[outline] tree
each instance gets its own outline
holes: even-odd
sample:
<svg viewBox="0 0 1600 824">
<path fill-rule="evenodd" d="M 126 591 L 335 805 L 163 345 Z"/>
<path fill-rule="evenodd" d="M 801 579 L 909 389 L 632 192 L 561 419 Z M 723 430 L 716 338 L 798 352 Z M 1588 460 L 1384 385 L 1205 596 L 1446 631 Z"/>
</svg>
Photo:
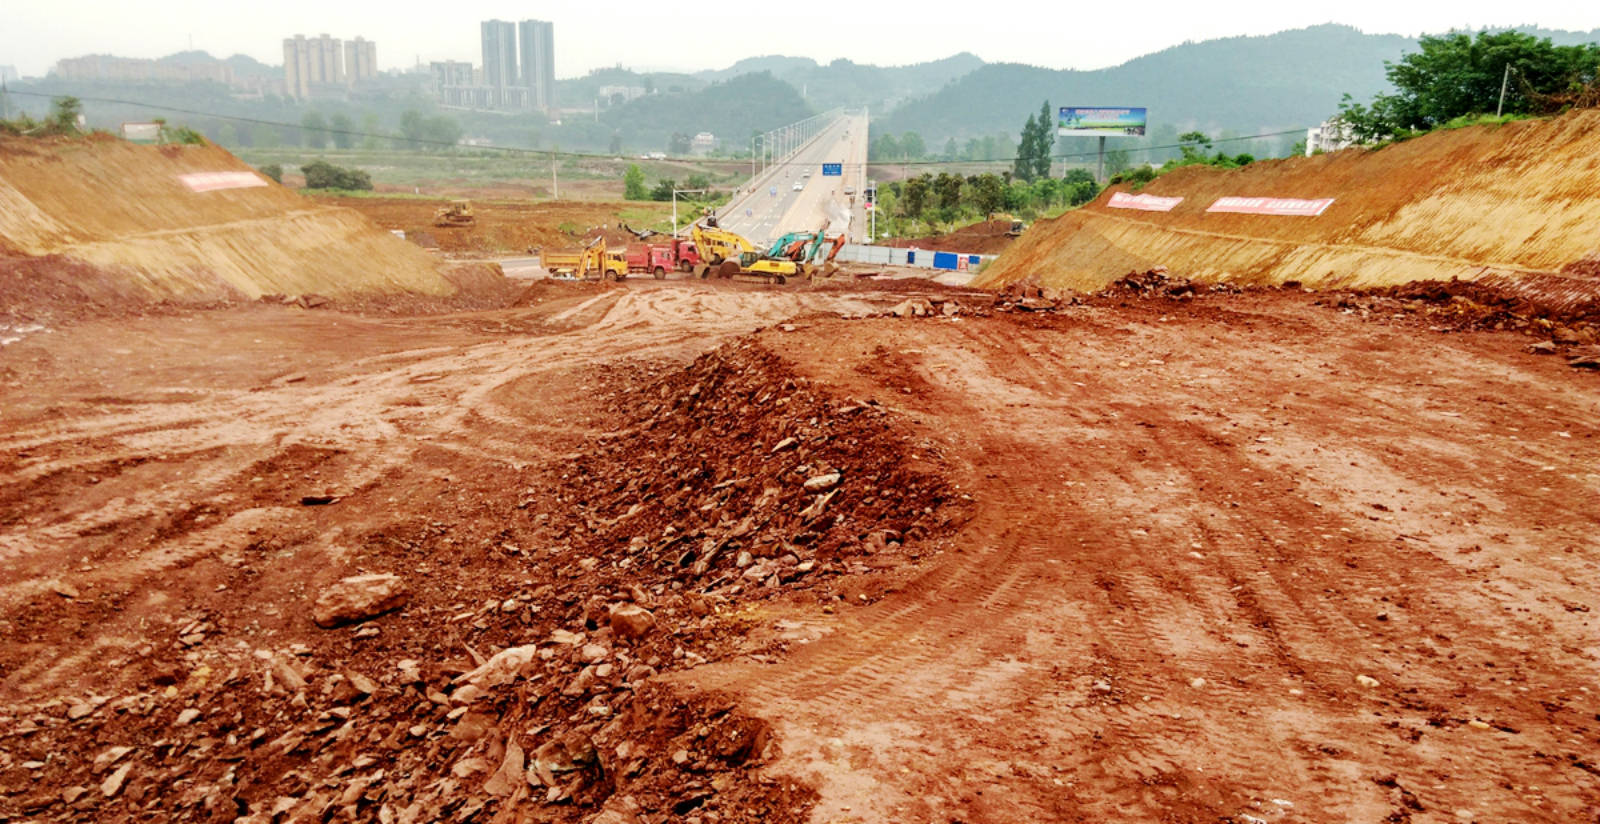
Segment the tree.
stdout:
<svg viewBox="0 0 1600 824">
<path fill-rule="evenodd" d="M 1105 152 L 1105 171 L 1107 175 L 1114 176 L 1129 167 L 1130 163 L 1129 151 L 1125 149 L 1114 149 Z"/>
<path fill-rule="evenodd" d="M 70 135 L 79 133 L 78 120 L 82 112 L 82 104 L 78 98 L 71 96 L 63 96 L 52 99 L 52 110 L 47 122 L 53 133 Z"/>
<path fill-rule="evenodd" d="M 350 149 L 354 143 L 354 125 L 350 117 L 343 113 L 336 113 L 329 119 L 329 124 L 332 131 L 331 138 L 335 147 L 339 149 Z"/>
<path fill-rule="evenodd" d="M 1178 139 L 1180 145 L 1181 163 L 1185 164 L 1202 163 L 1208 161 L 1205 152 L 1210 150 L 1213 145 L 1212 141 L 1205 133 L 1198 131 L 1192 131 L 1180 135 Z"/>
<path fill-rule="evenodd" d="M 674 132 L 669 139 L 668 148 L 668 154 L 678 156 L 688 155 L 690 151 L 691 140 L 690 136 L 681 132 Z"/>
<path fill-rule="evenodd" d="M 945 172 L 941 172 L 931 185 L 940 208 L 954 209 L 960 206 L 962 192 L 963 180 L 960 176 Z"/>
<path fill-rule="evenodd" d="M 905 217 L 915 219 L 920 218 L 926 207 L 930 187 L 931 175 L 925 174 L 919 177 L 906 181 L 903 187 L 902 212 Z"/>
<path fill-rule="evenodd" d="M 382 146 L 380 135 L 381 129 L 380 121 L 377 114 L 369 112 L 363 115 L 361 130 L 363 134 L 361 148 L 368 150 L 376 150 Z"/>
<path fill-rule="evenodd" d="M 327 124 L 321 113 L 313 111 L 305 114 L 301 120 L 302 133 L 308 147 L 319 150 L 324 149 L 328 143 Z"/>
<path fill-rule="evenodd" d="M 626 200 L 646 200 L 648 196 L 645 186 L 645 176 L 641 168 L 636 164 L 630 164 L 624 176 L 624 196 Z"/>
<path fill-rule="evenodd" d="M 1037 128 L 1036 118 L 1030 113 L 1022 130 L 1021 141 L 1021 149 L 1013 161 L 1013 176 L 1026 180 L 1032 180 L 1032 162 L 1031 155 L 1032 147 L 1036 140 L 1035 135 Z"/>
<path fill-rule="evenodd" d="M 676 182 L 672 179 L 666 178 L 659 181 L 657 185 L 650 193 L 650 199 L 654 201 L 671 201 L 673 197 L 673 192 L 676 188 Z"/>
<path fill-rule="evenodd" d="M 946 160 L 953 160 L 957 159 L 959 149 L 955 139 L 952 137 L 947 139 L 942 155 L 942 158 Z"/>
<path fill-rule="evenodd" d="M 1512 114 L 1537 113 L 1551 109 L 1552 98 L 1597 82 L 1600 71 L 1600 45 L 1554 46 L 1550 40 L 1515 31 L 1481 32 L 1474 37 L 1464 33 L 1421 37 L 1418 52 L 1407 54 L 1399 62 L 1386 62 L 1386 74 L 1396 93 L 1377 95 L 1370 105 L 1359 104 L 1346 95 L 1337 117 L 1358 140 L 1382 139 L 1437 127 L 1457 118 L 1496 111 L 1503 82 L 1507 77 L 1504 112 Z"/>
<path fill-rule="evenodd" d="M 264 175 L 272 180 L 281 184 L 283 171 L 281 164 L 269 164 L 260 167 L 259 171 Z"/>
<path fill-rule="evenodd" d="M 903 150 L 901 144 L 892 134 L 885 133 L 874 140 L 869 145 L 869 159 L 876 161 L 886 161 L 903 159 Z"/>
<path fill-rule="evenodd" d="M 1005 186 L 1001 177 L 994 174 L 985 174 L 978 177 L 973 187 L 972 197 L 976 208 L 982 214 L 1002 211 L 1005 196 L 1004 192 Z"/>
<path fill-rule="evenodd" d="M 687 180 L 684 188 L 689 189 L 697 189 L 708 190 L 711 184 L 709 179 L 704 173 L 697 173 L 690 176 Z"/>
<path fill-rule="evenodd" d="M 363 171 L 337 167 L 320 159 L 301 166 L 308 189 L 370 190 L 373 188 L 369 174 Z"/>
<path fill-rule="evenodd" d="M 622 140 L 620 132 L 613 132 L 608 147 L 608 152 L 613 155 L 619 155 L 622 151 Z"/>
<path fill-rule="evenodd" d="M 903 158 L 910 160 L 918 160 L 925 156 L 927 152 L 926 146 L 921 136 L 913 131 L 908 131 L 901 137 L 899 145 Z"/>
<path fill-rule="evenodd" d="M 1035 143 L 1030 154 L 1032 166 L 1030 170 L 1034 179 L 1046 178 L 1050 176 L 1052 150 L 1055 144 L 1053 123 L 1049 100 L 1044 100 L 1037 118 L 1037 129 L 1035 133 Z"/>
</svg>

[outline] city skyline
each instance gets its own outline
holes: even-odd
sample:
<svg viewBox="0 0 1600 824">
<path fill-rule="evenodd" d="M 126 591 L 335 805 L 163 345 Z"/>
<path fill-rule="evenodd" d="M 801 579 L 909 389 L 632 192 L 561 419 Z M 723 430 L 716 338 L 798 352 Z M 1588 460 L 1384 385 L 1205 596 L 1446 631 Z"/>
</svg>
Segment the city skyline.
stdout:
<svg viewBox="0 0 1600 824">
<path fill-rule="evenodd" d="M 553 61 L 554 76 L 566 79 L 620 63 L 633 69 L 694 71 L 721 68 L 748 57 L 781 53 L 826 62 L 839 58 L 885 66 L 924 62 L 968 51 L 989 62 L 1014 62 L 1059 69 L 1099 69 L 1188 41 L 1265 34 L 1329 22 L 1348 24 L 1369 33 L 1417 34 L 1489 26 L 1526 26 L 1589 31 L 1600 25 L 1600 17 L 1567 0 L 1530 0 L 1510 8 L 1480 0 L 1463 0 L 1446 8 L 1400 6 L 1375 0 L 1350 0 L 1333 10 L 1258 2 L 1234 2 L 1197 17 L 1189 6 L 1158 1 L 1138 27 L 1129 26 L 1118 8 L 1067 11 L 1027 2 L 1005 14 L 953 25 L 913 3 L 885 2 L 868 5 L 826 2 L 812 14 L 816 19 L 848 21 L 848 25 L 828 25 L 826 38 L 773 38 L 768 34 L 795 29 L 793 16 L 761 9 L 739 17 L 721 49 L 631 49 L 615 30 L 619 20 L 646 18 L 649 43 L 696 43 L 704 36 L 695 15 L 666 16 L 637 0 L 618 0 L 605 15 L 557 16 L 566 42 L 600 45 L 566 50 Z M 357 31 L 385 45 L 380 70 L 406 69 L 440 60 L 478 60 L 478 45 L 467 26 L 441 39 L 437 19 L 393 13 L 391 7 L 357 2 L 336 5 L 283 0 L 268 9 L 243 8 L 219 12 L 213 5 L 176 0 L 163 15 L 151 15 L 137 7 L 86 0 L 12 0 L 0 39 L 0 65 L 14 65 L 23 75 L 41 76 L 60 59 L 99 54 L 155 59 L 193 47 L 222 58 L 241 53 L 271 65 L 279 59 L 277 39 L 260 36 L 294 19 L 316 31 Z M 517 19 L 528 13 L 524 4 L 507 1 L 469 3 L 462 20 Z M 1038 23 L 1019 29 L 1012 24 L 1021 17 Z"/>
</svg>

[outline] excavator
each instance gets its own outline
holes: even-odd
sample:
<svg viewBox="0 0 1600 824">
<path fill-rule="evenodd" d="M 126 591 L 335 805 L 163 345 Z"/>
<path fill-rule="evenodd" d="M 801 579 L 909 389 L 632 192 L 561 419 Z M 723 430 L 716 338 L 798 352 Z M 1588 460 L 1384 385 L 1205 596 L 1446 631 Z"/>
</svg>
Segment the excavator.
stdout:
<svg viewBox="0 0 1600 824">
<path fill-rule="evenodd" d="M 437 209 L 434 215 L 434 226 L 439 227 L 464 226 L 472 226 L 476 221 L 471 203 L 467 200 L 453 200 L 448 204 Z"/>
<path fill-rule="evenodd" d="M 804 272 L 794 260 L 771 257 L 756 250 L 753 244 L 741 235 L 718 227 L 704 225 L 705 220 L 691 224 L 691 235 L 703 262 L 694 271 L 702 279 L 714 275 L 725 279 L 758 280 L 762 282 L 782 284 Z"/>
<path fill-rule="evenodd" d="M 542 264 L 557 279 L 576 279 L 603 278 L 611 280 L 623 280 L 628 271 L 625 259 L 621 254 L 607 251 L 604 236 L 600 234 L 582 248 L 575 250 L 548 251 L 543 254 Z"/>
</svg>

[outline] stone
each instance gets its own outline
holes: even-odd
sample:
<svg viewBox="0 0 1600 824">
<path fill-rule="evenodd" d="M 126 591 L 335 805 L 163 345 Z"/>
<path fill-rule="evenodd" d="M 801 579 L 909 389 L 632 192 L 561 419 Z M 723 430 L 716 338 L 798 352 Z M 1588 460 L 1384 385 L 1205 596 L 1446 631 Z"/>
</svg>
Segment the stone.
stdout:
<svg viewBox="0 0 1600 824">
<path fill-rule="evenodd" d="M 833 488 L 839 483 L 842 477 L 840 473 L 835 472 L 813 477 L 807 480 L 804 484 L 804 489 L 808 492 L 822 492 Z"/>
<path fill-rule="evenodd" d="M 508 795 L 524 781 L 525 755 L 523 748 L 513 739 L 507 742 L 505 755 L 500 767 L 486 782 L 483 788 L 485 792 L 497 796 Z"/>
<path fill-rule="evenodd" d="M 177 726 L 185 726 L 192 723 L 199 718 L 201 714 L 200 710 L 193 708 L 188 708 L 179 713 L 174 723 Z"/>
<path fill-rule="evenodd" d="M 331 628 L 360 622 L 403 606 L 409 600 L 409 594 L 400 576 L 385 573 L 347 577 L 330 587 L 315 601 L 312 618 L 319 627 Z"/>
<path fill-rule="evenodd" d="M 89 791 L 81 786 L 73 786 L 62 790 L 60 797 L 64 803 L 69 805 L 74 803 Z"/>
<path fill-rule="evenodd" d="M 94 707 L 90 704 L 86 702 L 77 702 L 68 707 L 67 714 L 67 719 L 74 721 L 79 720 L 88 716 L 93 713 Z"/>
<path fill-rule="evenodd" d="M 1360 686 L 1367 688 L 1376 688 L 1381 683 L 1376 679 L 1362 674 L 1355 677 L 1355 682 Z"/>
<path fill-rule="evenodd" d="M 422 683 L 423 679 L 420 670 L 420 663 L 413 659 L 403 659 L 396 664 L 401 683 L 405 685 Z"/>
<path fill-rule="evenodd" d="M 650 611 L 635 604 L 622 604 L 611 608 L 609 615 L 610 625 L 617 638 L 636 640 L 648 634 L 654 625 L 654 617 Z"/>
<path fill-rule="evenodd" d="M 479 667 L 454 679 L 456 683 L 467 683 L 482 689 L 486 689 L 511 683 L 521 676 L 525 668 L 538 659 L 538 648 L 536 644 L 508 648 L 492 656 Z"/>
<path fill-rule="evenodd" d="M 122 766 L 101 782 L 100 789 L 103 796 L 108 799 L 115 797 L 121 790 L 132 767 L 131 763 Z"/>
<path fill-rule="evenodd" d="M 283 687 L 292 693 L 301 691 L 306 687 L 307 683 L 304 675 L 295 664 L 280 656 L 273 659 L 270 672 Z"/>
<path fill-rule="evenodd" d="M 1557 352 L 1558 348 L 1554 342 L 1548 341 L 1542 341 L 1533 344 L 1526 348 L 1528 352 L 1535 354 L 1553 354 Z"/>
<path fill-rule="evenodd" d="M 131 752 L 134 748 L 126 746 L 114 746 L 97 755 L 92 763 L 92 770 L 96 773 L 102 772 Z"/>
<path fill-rule="evenodd" d="M 60 581 L 56 581 L 51 583 L 51 588 L 53 592 L 62 597 L 69 599 L 76 599 L 80 597 L 80 592 L 70 584 Z"/>
<path fill-rule="evenodd" d="M 562 629 L 557 629 L 551 632 L 550 641 L 553 643 L 563 645 L 574 646 L 582 643 L 586 637 L 582 634 Z"/>
<path fill-rule="evenodd" d="M 603 645 L 594 643 L 584 644 L 579 653 L 579 657 L 582 661 L 593 663 L 604 659 L 609 656 L 609 650 Z"/>
<path fill-rule="evenodd" d="M 344 674 L 349 684 L 358 692 L 363 695 L 371 695 L 377 691 L 378 685 L 371 679 L 359 673 L 347 670 Z"/>
<path fill-rule="evenodd" d="M 1206 687 L 1207 681 L 1202 677 L 1196 677 L 1189 682 L 1190 688 L 1199 689 Z"/>
</svg>

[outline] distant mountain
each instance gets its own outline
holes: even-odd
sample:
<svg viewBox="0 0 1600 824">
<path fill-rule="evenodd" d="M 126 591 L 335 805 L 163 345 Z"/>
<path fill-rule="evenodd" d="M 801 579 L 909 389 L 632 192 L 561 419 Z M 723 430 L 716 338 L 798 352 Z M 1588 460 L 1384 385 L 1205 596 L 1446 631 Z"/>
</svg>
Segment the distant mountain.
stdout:
<svg viewBox="0 0 1600 824">
<path fill-rule="evenodd" d="M 800 90 L 810 104 L 820 111 L 842 106 L 887 110 L 905 100 L 933 93 L 948 83 L 984 65 L 984 61 L 972 54 L 963 52 L 940 60 L 904 66 L 883 67 L 856 63 L 842 58 L 823 66 L 808 58 L 769 56 L 744 59 L 726 69 L 696 73 L 698 77 L 713 80 L 726 78 L 749 72 L 765 71 Z"/>
<path fill-rule="evenodd" d="M 1348 26 L 1325 25 L 1264 36 L 1231 38 L 1183 44 L 1110 68 L 1092 71 L 1054 70 L 1015 64 L 986 64 L 935 93 L 903 105 L 874 123 L 872 129 L 894 132 L 917 131 L 932 148 L 953 137 L 958 140 L 1003 132 L 1019 132 L 1023 121 L 1047 99 L 1053 106 L 1147 106 L 1152 129 L 1164 124 L 1175 133 L 1197 128 L 1215 133 L 1227 130 L 1249 133 L 1315 125 L 1334 112 L 1344 92 L 1362 99 L 1387 88 L 1383 61 L 1397 59 L 1417 41 L 1397 35 L 1368 35 Z"/>
<path fill-rule="evenodd" d="M 1397 35 L 1363 33 L 1353 27 L 1329 24 L 1265 35 L 1185 43 L 1105 69 L 1092 71 L 1053 70 L 1017 64 L 987 64 L 934 93 L 910 102 L 873 121 L 874 132 L 918 132 L 935 152 L 949 138 L 961 140 L 1004 132 L 1015 135 L 1046 99 L 1053 106 L 1147 106 L 1154 143 L 1195 128 L 1210 133 L 1256 134 L 1314 126 L 1334 114 L 1345 92 L 1362 101 L 1389 89 L 1384 61 L 1395 61 L 1418 48 L 1418 39 Z M 1524 29 L 1559 44 L 1595 41 L 1600 32 L 1570 32 Z"/>
<path fill-rule="evenodd" d="M 613 136 L 620 138 L 625 152 L 666 151 L 673 133 L 693 136 L 701 132 L 711 132 L 728 152 L 748 148 L 751 134 L 801 120 L 812 113 L 795 88 L 765 72 L 735 76 L 728 80 L 709 84 L 693 92 L 651 94 L 599 112 L 597 117 L 582 115 L 567 117 L 550 135 L 564 147 L 606 147 Z"/>
<path fill-rule="evenodd" d="M 599 89 L 608 86 L 617 86 L 643 88 L 649 93 L 664 93 L 668 94 L 698 91 L 707 84 L 706 80 L 698 76 L 665 72 L 649 72 L 643 73 L 621 68 L 601 68 L 579 78 L 557 79 L 555 86 L 557 107 L 582 107 L 591 105 L 599 95 Z"/>
</svg>

